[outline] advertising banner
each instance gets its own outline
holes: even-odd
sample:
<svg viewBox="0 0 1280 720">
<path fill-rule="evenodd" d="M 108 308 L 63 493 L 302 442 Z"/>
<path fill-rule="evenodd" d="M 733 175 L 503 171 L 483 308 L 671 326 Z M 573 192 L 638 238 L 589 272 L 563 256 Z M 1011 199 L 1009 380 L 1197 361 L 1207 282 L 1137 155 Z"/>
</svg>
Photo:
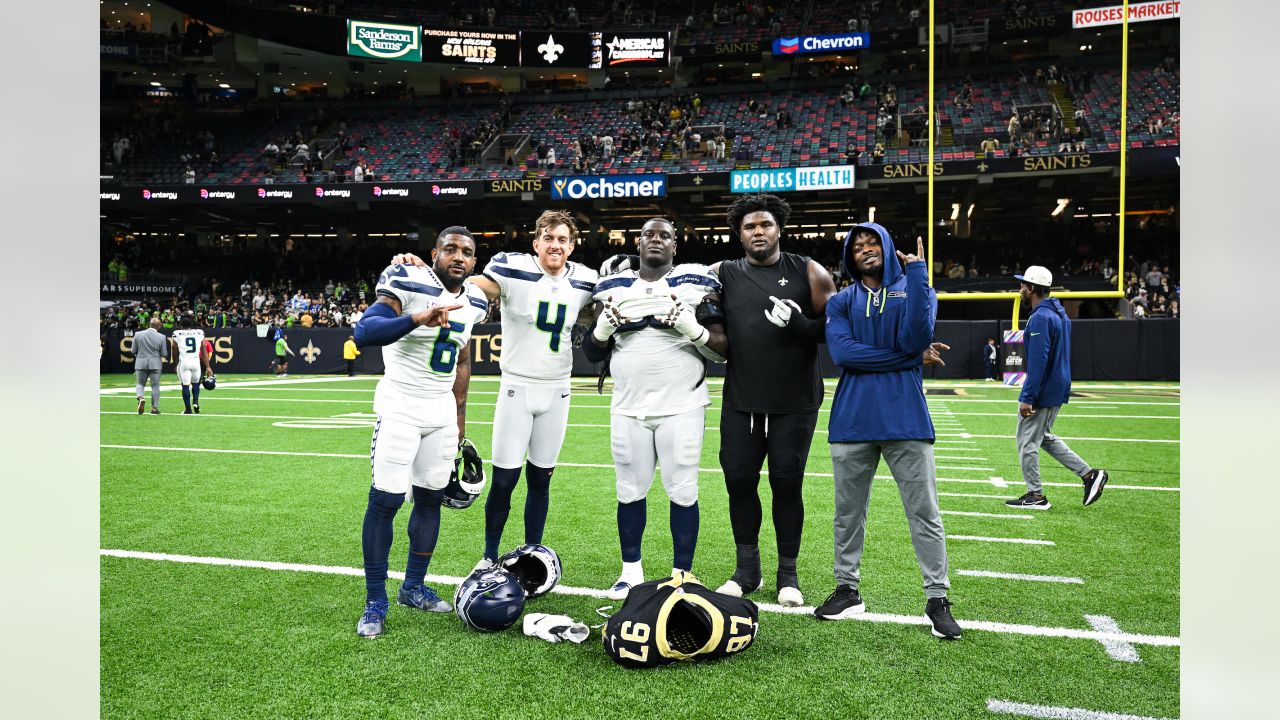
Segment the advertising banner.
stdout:
<svg viewBox="0 0 1280 720">
<path fill-rule="evenodd" d="M 1123 6 L 1089 8 L 1073 10 L 1071 16 L 1073 29 L 1088 28 L 1122 24 L 1124 17 Z M 1176 0 L 1165 2 L 1130 3 L 1128 21 L 1131 23 L 1180 18 L 1180 2 Z"/>
<path fill-rule="evenodd" d="M 105 40 L 100 40 L 100 60 L 106 61 L 117 60 L 131 61 L 137 58 L 137 45 L 133 42 Z"/>
<path fill-rule="evenodd" d="M 347 24 L 347 55 L 377 59 L 413 62 L 421 62 L 423 58 L 421 39 L 421 29 L 417 26 L 400 25 L 348 19 Z"/>
<path fill-rule="evenodd" d="M 597 34 L 602 36 L 604 50 L 603 61 L 604 67 L 668 67 L 671 62 L 670 32 L 611 31 Z M 590 67 L 600 67 L 598 64 Z"/>
<path fill-rule="evenodd" d="M 422 31 L 423 57 L 425 62 L 460 64 L 486 66 L 518 66 L 520 62 L 520 50 L 519 33 L 515 31 L 448 29 L 428 28 L 424 27 Z"/>
<path fill-rule="evenodd" d="M 487 182 L 485 189 L 485 196 L 500 196 L 519 195 L 525 193 L 541 193 L 548 183 L 542 178 L 520 178 L 518 179 L 494 179 L 481 182 Z"/>
<path fill-rule="evenodd" d="M 776 38 L 772 45 L 772 53 L 776 56 L 787 56 L 804 54 L 835 53 L 864 49 L 870 46 L 870 33 L 843 33 L 830 35 L 806 35 Z"/>
<path fill-rule="evenodd" d="M 752 41 L 730 42 L 682 46 L 676 49 L 686 63 L 713 62 L 755 62 L 760 60 L 764 49 L 759 41 Z"/>
<path fill-rule="evenodd" d="M 100 297 L 106 297 L 170 296 L 181 294 L 186 290 L 182 284 L 175 283 L 122 282 L 124 283 L 104 283 L 100 285 Z"/>
<path fill-rule="evenodd" d="M 1002 381 L 1004 385 L 1020 385 L 1024 382 L 1026 373 L 1025 369 L 1024 330 L 1007 330 L 1002 333 L 1001 353 Z"/>
<path fill-rule="evenodd" d="M 642 174 L 594 176 L 555 177 L 551 179 L 551 199 L 556 200 L 642 197 L 666 197 L 666 175 L 661 173 Z"/>
<path fill-rule="evenodd" d="M 731 172 L 730 190 L 733 193 L 813 191 L 818 190 L 847 189 L 855 186 L 855 166 L 845 165 L 839 166 L 737 170 Z"/>
</svg>

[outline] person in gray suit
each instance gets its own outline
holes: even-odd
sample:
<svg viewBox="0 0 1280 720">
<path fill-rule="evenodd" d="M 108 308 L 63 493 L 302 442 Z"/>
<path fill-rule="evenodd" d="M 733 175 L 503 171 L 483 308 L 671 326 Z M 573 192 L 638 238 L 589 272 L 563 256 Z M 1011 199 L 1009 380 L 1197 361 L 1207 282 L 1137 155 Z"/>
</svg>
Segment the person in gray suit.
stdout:
<svg viewBox="0 0 1280 720">
<path fill-rule="evenodd" d="M 151 387 L 151 414 L 159 414 L 160 380 L 163 362 L 168 360 L 170 342 L 159 330 L 161 323 L 160 317 L 153 316 L 150 321 L 150 327 L 135 334 L 133 340 L 133 351 L 135 359 L 135 366 L 137 409 L 138 414 L 143 414 L 145 405 L 144 394 L 145 385 L 149 382 Z"/>
</svg>

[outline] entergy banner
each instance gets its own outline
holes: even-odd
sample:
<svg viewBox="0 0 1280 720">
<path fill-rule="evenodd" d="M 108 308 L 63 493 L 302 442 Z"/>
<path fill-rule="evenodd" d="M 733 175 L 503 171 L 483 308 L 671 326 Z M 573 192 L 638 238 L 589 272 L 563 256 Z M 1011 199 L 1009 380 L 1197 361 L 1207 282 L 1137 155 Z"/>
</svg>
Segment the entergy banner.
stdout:
<svg viewBox="0 0 1280 720">
<path fill-rule="evenodd" d="M 1121 24 L 1124 19 L 1123 5 L 1109 7 L 1088 8 L 1073 10 L 1071 14 L 1073 29 L 1087 28 Z M 1176 0 L 1162 2 L 1130 3 L 1128 21 L 1131 23 L 1180 18 L 1180 2 Z"/>
<path fill-rule="evenodd" d="M 422 56 L 420 27 L 355 20 L 348 19 L 347 24 L 347 55 L 387 60 L 397 60 L 411 62 L 422 62 Z"/>
</svg>

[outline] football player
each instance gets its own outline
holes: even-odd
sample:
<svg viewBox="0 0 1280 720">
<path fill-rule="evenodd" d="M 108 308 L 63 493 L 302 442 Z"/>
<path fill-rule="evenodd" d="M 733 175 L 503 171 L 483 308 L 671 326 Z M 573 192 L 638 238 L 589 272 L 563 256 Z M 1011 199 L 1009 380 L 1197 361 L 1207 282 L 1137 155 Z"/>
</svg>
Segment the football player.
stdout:
<svg viewBox="0 0 1280 720">
<path fill-rule="evenodd" d="M 636 244 L 639 257 L 639 271 L 628 268 L 601 280 L 596 287 L 596 320 L 590 341 L 583 346 L 594 363 L 609 357 L 609 369 L 615 380 L 611 403 L 611 444 L 616 473 L 617 517 L 623 572 L 609 591 L 610 599 L 624 599 L 631 588 L 644 582 L 640 551 L 646 523 L 646 496 L 652 484 L 656 466 L 660 466 L 664 487 L 670 500 L 670 524 L 674 552 L 673 573 L 691 571 L 698 531 L 698 466 L 701 458 L 706 407 L 710 404 L 705 361 L 724 362 L 729 347 L 722 323 L 711 317 L 705 326 L 696 317 L 705 298 L 714 298 L 721 285 L 703 264 L 673 264 L 676 251 L 675 229 L 671 221 L 657 217 L 645 223 Z"/>
<path fill-rule="evenodd" d="M 171 340 L 176 346 L 176 370 L 180 380 L 185 408 L 183 414 L 198 414 L 200 410 L 199 401 L 202 373 L 211 374 L 210 361 L 203 330 L 195 327 L 194 318 L 189 314 L 184 314 L 179 321 L 180 327 L 171 335 Z"/>
<path fill-rule="evenodd" d="M 480 276 L 469 281 L 491 300 L 500 299 L 503 345 L 500 362 L 501 380 L 495 411 L 492 440 L 492 479 L 485 507 L 485 547 L 476 570 L 495 566 L 513 492 L 525 463 L 528 486 L 524 508 L 525 544 L 541 544 L 549 505 L 549 485 L 565 435 L 568 420 L 573 347 L 571 330 L 576 321 L 590 322 L 592 297 L 598 276 L 595 270 L 568 260 L 578 240 L 578 228 L 568 212 L 547 210 L 536 220 L 532 253 L 499 253 L 491 259 Z M 399 255 L 393 261 L 419 264 L 423 261 L 412 255 Z"/>
<path fill-rule="evenodd" d="M 469 341 L 472 327 L 486 316 L 488 304 L 482 292 L 464 281 L 475 267 L 475 241 L 466 227 L 446 227 L 437 238 L 430 268 L 392 264 L 381 274 L 376 286 L 377 299 L 357 324 L 354 333 L 357 344 L 384 346 L 385 373 L 377 385 L 374 402 L 377 419 L 371 443 L 372 479 L 362 533 L 367 603 L 356 630 L 360 636 L 374 637 L 383 633 L 389 603 L 385 588 L 394 517 L 410 492 L 414 504 L 408 524 L 409 548 L 405 577 L 398 594 L 398 604 L 433 612 L 448 612 L 453 608 L 423 582 L 438 537 L 441 503 L 465 429 L 465 405 L 470 376 Z"/>
</svg>

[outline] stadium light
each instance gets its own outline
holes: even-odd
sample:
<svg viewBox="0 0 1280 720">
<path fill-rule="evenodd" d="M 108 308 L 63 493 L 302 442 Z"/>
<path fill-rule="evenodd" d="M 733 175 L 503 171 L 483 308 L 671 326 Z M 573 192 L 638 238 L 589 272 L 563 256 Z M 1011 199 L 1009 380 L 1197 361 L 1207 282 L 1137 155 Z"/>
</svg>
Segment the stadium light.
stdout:
<svg viewBox="0 0 1280 720">
<path fill-rule="evenodd" d="M 152 81 L 151 80 L 150 85 L 154 87 L 160 87 L 161 83 L 157 81 Z"/>
<path fill-rule="evenodd" d="M 868 208 L 868 222 L 875 222 L 875 213 L 876 209 L 874 205 Z"/>
<path fill-rule="evenodd" d="M 953 221 L 957 220 L 960 212 L 960 203 L 951 203 L 952 211 L 950 219 Z"/>
<path fill-rule="evenodd" d="M 218 87 L 224 89 L 229 89 L 230 85 L 226 83 L 219 83 Z"/>
<path fill-rule="evenodd" d="M 1068 198 L 1061 198 L 1057 200 L 1057 207 L 1051 212 L 1051 217 L 1058 217 L 1072 201 Z"/>
<path fill-rule="evenodd" d="M 977 204 L 971 203 L 968 209 L 966 217 L 972 218 L 973 213 Z"/>
</svg>

